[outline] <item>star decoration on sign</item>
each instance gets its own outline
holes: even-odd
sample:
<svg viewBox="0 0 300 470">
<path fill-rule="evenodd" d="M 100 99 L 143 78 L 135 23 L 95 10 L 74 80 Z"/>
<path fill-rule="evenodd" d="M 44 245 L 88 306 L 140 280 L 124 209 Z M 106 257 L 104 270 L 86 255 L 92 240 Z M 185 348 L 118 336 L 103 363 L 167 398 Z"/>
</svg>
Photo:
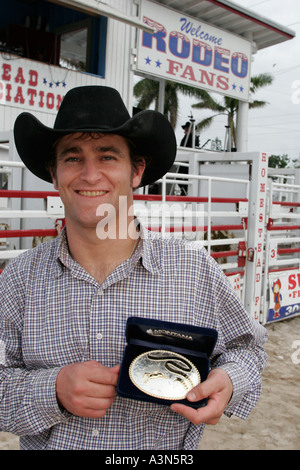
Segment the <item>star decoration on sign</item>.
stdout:
<svg viewBox="0 0 300 470">
<path fill-rule="evenodd" d="M 244 91 L 244 87 L 242 85 L 240 86 L 235 83 L 232 83 L 231 86 L 232 86 L 232 90 L 238 92 L 243 93 Z"/>
<path fill-rule="evenodd" d="M 65 80 L 59 81 L 58 80 L 56 81 L 53 80 L 48 82 L 47 78 L 45 76 L 43 79 L 43 83 L 46 87 L 48 84 L 49 88 L 53 88 L 55 84 L 56 89 L 57 88 L 61 86 L 60 85 L 64 88 L 67 86 Z"/>
<path fill-rule="evenodd" d="M 162 64 L 162 63 L 158 58 L 157 60 L 153 59 L 152 60 L 149 56 L 144 58 L 146 65 L 151 65 L 152 61 L 154 66 L 154 62 L 156 67 L 156 68 L 160 68 Z"/>
</svg>

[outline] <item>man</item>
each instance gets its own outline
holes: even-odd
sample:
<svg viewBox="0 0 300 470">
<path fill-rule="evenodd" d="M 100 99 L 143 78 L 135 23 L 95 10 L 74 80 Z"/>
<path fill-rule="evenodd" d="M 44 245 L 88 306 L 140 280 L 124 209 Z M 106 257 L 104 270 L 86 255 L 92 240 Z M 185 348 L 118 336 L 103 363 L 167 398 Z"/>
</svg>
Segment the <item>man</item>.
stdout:
<svg viewBox="0 0 300 470">
<path fill-rule="evenodd" d="M 181 126 L 184 131 L 184 136 L 181 141 L 180 144 L 181 147 L 192 148 L 199 147 L 199 136 L 196 135 L 194 139 L 194 131 L 195 131 L 193 123 L 195 123 L 194 122 L 193 118 L 191 121 L 187 121 L 184 125 Z M 177 169 L 178 173 L 183 174 L 188 174 L 189 172 L 188 167 L 184 166 L 178 166 Z M 187 185 L 185 184 L 178 184 L 178 185 L 180 189 L 180 195 L 187 195 Z"/>
<path fill-rule="evenodd" d="M 184 125 L 181 126 L 184 131 L 184 136 L 182 139 L 180 143 L 180 146 L 184 147 L 188 147 L 192 148 L 194 146 L 193 143 L 193 133 L 194 129 L 193 128 L 193 124 L 191 120 L 191 122 L 187 121 Z"/>
<path fill-rule="evenodd" d="M 174 132 L 166 119 L 156 111 L 144 111 L 130 118 L 119 94 L 114 89 L 103 87 L 80 87 L 67 92 L 52 130 L 27 113 L 23 113 L 17 118 L 14 131 L 17 149 L 23 161 L 34 174 L 47 181 L 53 181 L 64 203 L 66 226 L 58 238 L 28 251 L 11 262 L 0 277 L 1 304 L 0 317 L 1 374 L 0 379 L 0 429 L 20 435 L 21 449 L 197 449 L 205 424 L 216 424 L 224 412 L 246 418 L 259 397 L 261 385 L 260 375 L 266 360 L 263 348 L 265 329 L 248 317 L 221 270 L 204 249 L 190 243 L 169 238 L 163 239 L 147 231 L 134 217 L 132 210 L 134 188 L 154 182 L 166 173 L 175 159 L 176 147 Z M 212 369 L 206 381 L 193 388 L 186 397 L 192 403 L 208 397 L 208 405 L 198 409 L 177 403 L 167 406 L 156 403 L 147 403 L 117 396 L 116 388 L 125 345 L 125 327 L 128 316 L 137 316 L 218 329 L 219 337 L 211 361 Z"/>
</svg>

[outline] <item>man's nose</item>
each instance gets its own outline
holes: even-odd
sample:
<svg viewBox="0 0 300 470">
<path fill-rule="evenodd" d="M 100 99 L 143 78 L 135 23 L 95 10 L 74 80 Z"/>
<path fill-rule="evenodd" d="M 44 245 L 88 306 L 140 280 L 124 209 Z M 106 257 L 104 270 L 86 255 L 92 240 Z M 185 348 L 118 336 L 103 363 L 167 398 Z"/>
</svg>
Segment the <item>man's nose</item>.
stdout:
<svg viewBox="0 0 300 470">
<path fill-rule="evenodd" d="M 102 172 L 99 165 L 97 165 L 97 162 L 93 160 L 86 160 L 83 165 L 81 170 L 80 177 L 83 180 L 90 183 L 91 184 L 93 184 L 98 181 L 102 178 Z"/>
</svg>

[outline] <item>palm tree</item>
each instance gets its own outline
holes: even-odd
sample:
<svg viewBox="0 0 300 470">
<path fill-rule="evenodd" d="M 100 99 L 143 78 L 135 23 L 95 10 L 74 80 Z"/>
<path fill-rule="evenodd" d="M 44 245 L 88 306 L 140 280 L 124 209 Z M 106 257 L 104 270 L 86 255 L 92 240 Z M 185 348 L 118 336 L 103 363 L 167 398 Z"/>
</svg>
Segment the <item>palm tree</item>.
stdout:
<svg viewBox="0 0 300 470">
<path fill-rule="evenodd" d="M 179 100 L 178 96 L 179 92 L 188 97 L 195 97 L 198 99 L 202 99 L 205 97 L 202 89 L 192 87 L 182 84 L 170 81 L 165 81 L 164 115 L 168 118 L 174 130 L 175 129 L 177 122 L 179 107 Z M 151 79 L 145 78 L 136 83 L 133 92 L 135 97 L 139 99 L 137 107 L 141 109 L 149 109 L 152 104 L 154 104 L 154 109 L 158 111 L 159 82 Z"/>
<path fill-rule="evenodd" d="M 192 105 L 193 108 L 200 109 L 206 109 L 217 112 L 209 117 L 202 120 L 196 124 L 196 129 L 199 131 L 204 129 L 210 126 L 214 118 L 221 115 L 227 115 L 227 125 L 230 129 L 231 143 L 231 148 L 236 146 L 237 141 L 236 122 L 239 105 L 239 100 L 231 97 L 225 96 L 222 104 L 211 96 L 208 92 L 203 90 L 200 102 Z M 251 96 L 259 89 L 271 84 L 273 82 L 273 78 L 270 74 L 264 73 L 251 77 L 250 94 Z M 268 103 L 265 101 L 253 100 L 249 104 L 249 108 L 251 109 L 264 107 Z"/>
</svg>

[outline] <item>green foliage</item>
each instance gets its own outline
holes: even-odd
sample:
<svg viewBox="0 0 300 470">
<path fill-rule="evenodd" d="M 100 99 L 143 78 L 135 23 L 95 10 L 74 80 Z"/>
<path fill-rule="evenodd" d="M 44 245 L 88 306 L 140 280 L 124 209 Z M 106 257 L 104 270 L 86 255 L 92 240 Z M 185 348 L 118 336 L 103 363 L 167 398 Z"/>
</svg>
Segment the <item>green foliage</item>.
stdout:
<svg viewBox="0 0 300 470">
<path fill-rule="evenodd" d="M 225 115 L 227 116 L 227 124 L 230 128 L 231 132 L 231 147 L 236 147 L 237 142 L 236 119 L 238 112 L 239 104 L 239 100 L 226 96 L 223 97 L 223 103 L 218 101 L 211 95 L 205 91 L 200 102 L 197 103 L 191 106 L 196 109 L 206 109 L 215 112 L 211 117 L 205 118 L 196 124 L 196 129 L 199 131 L 210 126 L 216 116 Z M 274 78 L 269 74 L 264 73 L 251 77 L 250 95 L 252 95 L 259 89 L 271 84 Z M 249 109 L 261 108 L 268 104 L 267 101 L 253 100 L 249 104 Z"/>
<path fill-rule="evenodd" d="M 164 114 L 170 122 L 174 130 L 176 128 L 179 108 L 179 101 L 178 97 L 180 92 L 185 96 L 201 99 L 204 95 L 204 91 L 198 88 L 191 87 L 186 85 L 170 81 L 165 81 L 165 88 Z M 145 78 L 136 83 L 133 91 L 134 95 L 138 100 L 137 107 L 143 110 L 148 109 L 152 106 L 158 111 L 159 82 L 151 79 Z"/>
<path fill-rule="evenodd" d="M 287 167 L 290 162 L 290 160 L 287 154 L 282 154 L 284 155 L 271 155 L 269 158 L 268 166 L 271 168 L 283 168 Z"/>
<path fill-rule="evenodd" d="M 213 111 L 215 114 L 204 119 L 196 124 L 196 129 L 199 131 L 210 126 L 216 116 L 223 115 L 227 116 L 227 123 L 230 127 L 232 140 L 231 147 L 236 147 L 236 117 L 238 112 L 239 100 L 226 96 L 223 97 L 223 103 L 218 101 L 209 93 L 205 90 L 178 83 L 171 81 L 165 81 L 165 90 L 164 114 L 170 122 L 173 128 L 176 128 L 179 109 L 179 92 L 185 96 L 193 97 L 201 101 L 191 106 L 196 109 L 205 109 Z M 143 110 L 148 109 L 152 106 L 158 111 L 159 82 L 151 79 L 145 78 L 136 83 L 134 87 L 134 95 L 138 100 L 137 107 Z M 251 78 L 250 94 L 253 94 L 259 89 L 272 83 L 273 77 L 269 74 L 260 74 Z M 250 109 L 263 107 L 268 103 L 265 101 L 253 100 L 249 104 Z"/>
<path fill-rule="evenodd" d="M 269 157 L 269 161 L 268 166 L 272 168 L 284 168 L 288 167 L 295 168 L 300 168 L 300 158 L 291 160 L 289 156 L 287 154 L 279 155 L 273 155 L 273 154 Z"/>
</svg>

